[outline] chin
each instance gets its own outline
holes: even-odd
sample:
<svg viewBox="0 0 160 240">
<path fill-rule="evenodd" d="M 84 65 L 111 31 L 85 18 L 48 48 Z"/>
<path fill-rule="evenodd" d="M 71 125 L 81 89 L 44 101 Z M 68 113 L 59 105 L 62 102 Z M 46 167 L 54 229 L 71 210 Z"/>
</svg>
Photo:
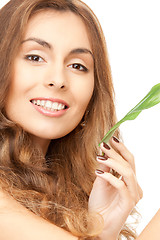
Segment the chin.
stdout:
<svg viewBox="0 0 160 240">
<path fill-rule="evenodd" d="M 70 131 L 64 132 L 59 132 L 55 131 L 57 132 L 52 131 L 51 133 L 51 131 L 47 132 L 48 131 L 45 131 L 41 132 L 37 133 L 39 132 L 30 132 L 31 134 L 38 138 L 46 140 L 49 140 L 61 138 L 65 136 L 69 133 L 70 133 Z"/>
</svg>

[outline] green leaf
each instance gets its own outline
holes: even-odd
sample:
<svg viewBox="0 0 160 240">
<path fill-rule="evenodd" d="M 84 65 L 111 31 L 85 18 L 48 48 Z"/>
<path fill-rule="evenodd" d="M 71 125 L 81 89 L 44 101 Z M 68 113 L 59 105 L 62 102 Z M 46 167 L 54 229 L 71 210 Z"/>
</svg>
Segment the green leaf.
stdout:
<svg viewBox="0 0 160 240">
<path fill-rule="evenodd" d="M 156 84 L 158 85 L 153 86 L 149 93 L 132 109 L 118 122 L 110 129 L 104 137 L 99 144 L 99 147 L 102 142 L 103 142 L 107 143 L 119 126 L 124 122 L 128 120 L 133 120 L 144 110 L 150 108 L 154 106 L 160 102 L 160 83 Z"/>
</svg>

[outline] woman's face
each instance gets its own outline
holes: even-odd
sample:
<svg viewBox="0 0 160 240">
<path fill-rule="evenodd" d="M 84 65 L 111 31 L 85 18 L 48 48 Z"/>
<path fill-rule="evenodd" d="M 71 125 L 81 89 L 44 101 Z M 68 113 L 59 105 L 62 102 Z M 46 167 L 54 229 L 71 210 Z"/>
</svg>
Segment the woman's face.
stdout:
<svg viewBox="0 0 160 240">
<path fill-rule="evenodd" d="M 73 130 L 80 122 L 85 112 L 87 106 L 92 96 L 94 85 L 94 63 L 90 44 L 86 28 L 82 20 L 73 13 L 69 12 L 62 13 L 52 10 L 39 12 L 31 18 L 28 24 L 20 49 L 14 62 L 13 74 L 7 101 L 6 102 L 6 111 L 8 118 L 22 126 L 22 128 L 33 135 L 37 141 L 42 142 L 44 146 L 51 139 L 61 138 Z"/>
</svg>

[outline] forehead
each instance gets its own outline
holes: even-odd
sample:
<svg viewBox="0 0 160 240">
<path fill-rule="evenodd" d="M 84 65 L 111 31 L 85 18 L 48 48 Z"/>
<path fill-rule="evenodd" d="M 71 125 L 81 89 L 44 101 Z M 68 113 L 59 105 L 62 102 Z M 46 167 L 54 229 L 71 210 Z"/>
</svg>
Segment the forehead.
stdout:
<svg viewBox="0 0 160 240">
<path fill-rule="evenodd" d="M 70 11 L 62 12 L 54 10 L 44 10 L 35 14 L 30 18 L 26 28 L 25 30 L 24 39 L 31 37 L 38 37 L 47 41 L 47 40 L 52 43 L 57 42 L 64 45 L 66 44 L 83 45 L 90 48 L 90 44 L 88 32 L 85 24 L 83 20 L 79 16 L 74 13 Z"/>
</svg>

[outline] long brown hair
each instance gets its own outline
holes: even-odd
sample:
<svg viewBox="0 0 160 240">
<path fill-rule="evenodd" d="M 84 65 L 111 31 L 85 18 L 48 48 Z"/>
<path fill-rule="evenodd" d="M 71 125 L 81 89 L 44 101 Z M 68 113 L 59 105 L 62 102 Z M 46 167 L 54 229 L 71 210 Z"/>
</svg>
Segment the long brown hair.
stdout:
<svg viewBox="0 0 160 240">
<path fill-rule="evenodd" d="M 116 121 L 114 101 L 114 93 L 110 67 L 107 54 L 105 39 L 100 25 L 96 17 L 90 8 L 80 0 L 12 0 L 0 10 L 0 87 L 0 141 L 1 145 L 0 152 L 0 174 L 1 186 L 19 202 L 36 214 L 84 239 L 89 237 L 94 238 L 99 232 L 102 224 L 100 219 L 96 216 L 92 222 L 93 217 L 87 211 L 88 198 L 90 193 L 95 176 L 94 172 L 96 167 L 96 154 L 98 154 L 98 144 L 106 131 L 114 125 Z M 13 63 L 20 46 L 28 21 L 37 11 L 52 9 L 63 12 L 70 11 L 81 17 L 87 28 L 92 48 L 94 59 L 94 71 L 95 85 L 93 95 L 87 108 L 83 118 L 84 126 L 80 123 L 71 133 L 62 138 L 51 141 L 45 158 L 37 147 L 33 145 L 30 135 L 19 126 L 8 119 L 5 113 L 5 103 L 11 79 L 13 67 Z M 121 235 L 125 236 L 129 239 L 135 236 L 133 231 L 126 226 L 121 230 Z M 97 217 L 97 222 L 93 223 Z"/>
</svg>

